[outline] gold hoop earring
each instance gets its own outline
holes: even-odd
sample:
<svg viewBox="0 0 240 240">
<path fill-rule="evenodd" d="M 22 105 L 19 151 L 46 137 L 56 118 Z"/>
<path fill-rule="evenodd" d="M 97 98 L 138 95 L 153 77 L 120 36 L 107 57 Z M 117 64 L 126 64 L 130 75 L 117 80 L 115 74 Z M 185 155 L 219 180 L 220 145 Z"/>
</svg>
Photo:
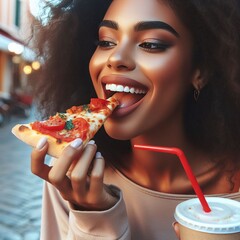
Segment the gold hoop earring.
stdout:
<svg viewBox="0 0 240 240">
<path fill-rule="evenodd" d="M 200 90 L 198 89 L 194 89 L 194 98 L 197 103 L 200 93 Z"/>
</svg>

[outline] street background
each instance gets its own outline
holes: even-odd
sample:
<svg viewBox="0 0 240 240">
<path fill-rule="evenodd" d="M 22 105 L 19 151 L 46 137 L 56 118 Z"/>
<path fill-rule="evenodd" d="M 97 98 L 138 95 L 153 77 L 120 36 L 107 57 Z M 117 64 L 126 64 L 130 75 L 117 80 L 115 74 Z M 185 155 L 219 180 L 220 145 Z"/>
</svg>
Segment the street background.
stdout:
<svg viewBox="0 0 240 240">
<path fill-rule="evenodd" d="M 41 212 L 41 208 L 42 180 L 31 173 L 30 168 L 30 158 L 31 148 L 16 138 L 11 132 L 11 128 L 18 123 L 26 123 L 32 119 L 34 114 L 31 114 L 30 118 L 21 118 L 13 116 L 8 123 L 5 123 L 4 126 L 0 127 L 0 240 L 35 240 L 39 239 L 39 235 Z"/>
<path fill-rule="evenodd" d="M 0 240 L 39 240 L 39 236 L 41 213 L 41 207 L 42 189 L 43 181 L 31 173 L 30 168 L 30 160 L 31 148 L 16 138 L 11 132 L 12 127 L 18 123 L 28 123 L 34 119 L 33 108 L 33 90 L 38 82 L 37 76 L 41 67 L 41 58 L 38 58 L 37 53 L 34 47 L 35 40 L 32 34 L 32 23 L 35 22 L 38 26 L 46 24 L 50 15 L 49 12 L 45 15 L 44 8 L 47 2 L 58 2 L 54 0 L 43 1 L 41 0 L 0 0 Z"/>
</svg>

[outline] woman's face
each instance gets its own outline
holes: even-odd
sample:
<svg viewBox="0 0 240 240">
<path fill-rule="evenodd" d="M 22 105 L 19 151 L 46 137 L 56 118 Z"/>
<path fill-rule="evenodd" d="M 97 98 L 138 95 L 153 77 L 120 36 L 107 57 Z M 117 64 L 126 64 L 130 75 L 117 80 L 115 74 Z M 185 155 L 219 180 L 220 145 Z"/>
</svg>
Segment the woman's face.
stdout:
<svg viewBox="0 0 240 240">
<path fill-rule="evenodd" d="M 162 1 L 158 0 L 114 0 L 109 8 L 99 29 L 99 44 L 90 62 L 90 72 L 95 89 L 99 98 L 107 98 L 114 94 L 119 101 L 120 105 L 113 115 L 105 122 L 105 128 L 107 132 L 111 137 L 119 139 L 130 139 L 139 135 L 155 133 L 161 129 L 161 126 L 167 127 L 169 123 L 182 121 L 182 116 L 184 97 L 195 74 L 192 68 L 192 42 L 190 34 L 174 13 L 172 9 Z"/>
</svg>

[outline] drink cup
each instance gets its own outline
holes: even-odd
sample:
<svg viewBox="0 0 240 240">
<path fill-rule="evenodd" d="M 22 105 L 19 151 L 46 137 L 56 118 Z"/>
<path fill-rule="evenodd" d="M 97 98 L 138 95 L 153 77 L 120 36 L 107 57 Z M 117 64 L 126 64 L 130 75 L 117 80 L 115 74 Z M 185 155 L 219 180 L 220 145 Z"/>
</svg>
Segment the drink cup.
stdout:
<svg viewBox="0 0 240 240">
<path fill-rule="evenodd" d="M 179 224 L 180 230 L 180 239 L 183 240 L 240 240 L 240 202 L 224 198 L 216 197 L 205 197 L 212 211 L 208 213 L 203 211 L 202 205 L 200 203 L 198 198 L 191 199 L 183 202 L 179 204 L 176 208 L 174 216 L 176 220 Z"/>
</svg>

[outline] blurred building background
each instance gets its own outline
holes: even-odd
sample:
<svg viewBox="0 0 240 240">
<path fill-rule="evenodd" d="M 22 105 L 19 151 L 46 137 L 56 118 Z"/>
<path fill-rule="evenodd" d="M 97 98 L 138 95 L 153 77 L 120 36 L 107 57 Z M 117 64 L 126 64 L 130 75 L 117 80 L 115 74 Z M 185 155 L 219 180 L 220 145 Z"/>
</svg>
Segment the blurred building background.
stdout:
<svg viewBox="0 0 240 240">
<path fill-rule="evenodd" d="M 31 23 L 33 16 L 30 10 L 30 1 L 32 6 L 32 0 L 0 0 L 0 115 L 0 125 L 3 120 L 4 115 L 14 113 L 20 110 L 24 112 L 29 110 L 28 108 L 32 102 L 32 89 L 34 85 L 34 72 L 40 68 L 40 63 L 35 59 L 36 57 L 34 51 L 30 48 L 31 36 Z M 19 105 L 17 110 L 14 105 Z"/>
<path fill-rule="evenodd" d="M 34 52 L 29 44 L 31 29 L 30 25 L 33 17 L 30 10 L 30 2 L 32 3 L 36 0 L 0 0 L 0 190 L 0 240 L 38 240 L 39 236 L 41 212 L 42 180 L 31 173 L 30 168 L 30 160 L 31 148 L 27 145 L 23 143 L 11 134 L 11 128 L 16 124 L 32 121 L 33 117 L 32 112 L 32 90 L 35 83 L 34 74 L 40 68 L 40 64 L 36 61 L 36 57 Z"/>
</svg>

